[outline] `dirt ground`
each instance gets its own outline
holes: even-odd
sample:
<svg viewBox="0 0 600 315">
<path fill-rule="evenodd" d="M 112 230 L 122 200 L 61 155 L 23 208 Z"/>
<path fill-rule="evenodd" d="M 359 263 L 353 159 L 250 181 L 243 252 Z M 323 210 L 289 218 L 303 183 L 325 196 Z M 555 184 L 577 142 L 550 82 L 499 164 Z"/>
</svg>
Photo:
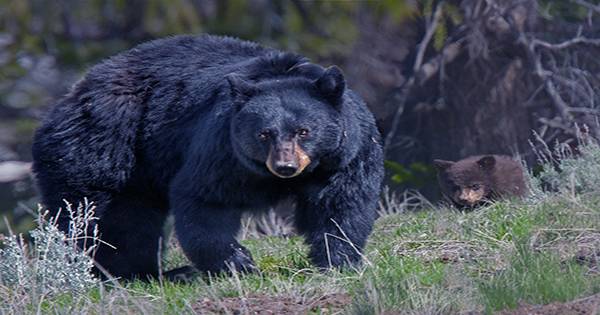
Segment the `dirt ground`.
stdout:
<svg viewBox="0 0 600 315">
<path fill-rule="evenodd" d="M 306 300 L 299 297 L 289 296 L 271 296 L 254 294 L 244 298 L 238 297 L 225 298 L 218 301 L 214 301 L 207 298 L 198 302 L 194 309 L 200 314 L 242 314 L 263 315 L 278 314 L 287 315 L 306 314 L 312 311 L 320 311 L 321 314 L 341 314 L 344 307 L 348 306 L 351 302 L 351 298 L 346 294 L 339 293 L 322 296 L 318 299 Z"/>
<path fill-rule="evenodd" d="M 276 314 L 289 315 L 306 314 L 312 311 L 319 311 L 323 314 L 342 314 L 344 309 L 351 303 L 351 298 L 346 294 L 338 293 L 323 296 L 317 299 L 309 300 L 304 300 L 298 297 L 288 296 L 273 296 L 253 294 L 245 298 L 236 297 L 226 298 L 218 301 L 214 301 L 207 298 L 200 301 L 196 304 L 195 309 L 198 314 L 238 314 L 267 315 Z M 517 309 L 501 311 L 495 314 L 500 315 L 600 315 L 600 294 L 596 294 L 591 296 L 564 303 L 557 302 L 545 305 L 521 305 Z"/>
<path fill-rule="evenodd" d="M 517 308 L 518 309 L 502 311 L 496 314 L 501 315 L 596 315 L 600 314 L 600 294 L 596 294 L 591 296 L 563 303 L 556 302 L 545 305 L 522 305 Z"/>
</svg>

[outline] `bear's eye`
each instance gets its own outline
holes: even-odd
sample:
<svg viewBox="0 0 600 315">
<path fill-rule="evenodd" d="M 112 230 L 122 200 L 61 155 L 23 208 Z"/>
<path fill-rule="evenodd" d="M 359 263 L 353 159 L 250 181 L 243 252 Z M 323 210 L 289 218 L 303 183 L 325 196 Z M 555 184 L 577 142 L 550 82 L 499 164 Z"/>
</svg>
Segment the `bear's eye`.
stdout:
<svg viewBox="0 0 600 315">
<path fill-rule="evenodd" d="M 304 138 L 308 137 L 309 133 L 309 130 L 304 128 L 302 128 L 297 131 L 297 135 L 302 138 Z"/>
<path fill-rule="evenodd" d="M 271 132 L 267 130 L 263 130 L 265 131 L 261 131 L 258 135 L 259 139 L 264 141 L 265 140 L 269 139 L 271 135 Z"/>
<path fill-rule="evenodd" d="M 471 189 L 476 191 L 480 189 L 482 187 L 478 184 L 473 184 L 471 187 Z"/>
</svg>

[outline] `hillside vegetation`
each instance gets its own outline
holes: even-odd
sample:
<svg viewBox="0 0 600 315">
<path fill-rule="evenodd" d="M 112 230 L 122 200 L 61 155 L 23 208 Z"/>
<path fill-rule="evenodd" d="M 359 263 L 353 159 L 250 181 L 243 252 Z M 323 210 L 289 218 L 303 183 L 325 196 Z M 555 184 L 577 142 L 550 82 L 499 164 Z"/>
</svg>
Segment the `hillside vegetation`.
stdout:
<svg viewBox="0 0 600 315">
<path fill-rule="evenodd" d="M 87 273 L 90 267 L 83 256 L 73 250 L 73 240 L 63 241 L 50 222 L 42 220 L 33 237 L 38 243 L 27 247 L 16 236 L 6 236 L 0 256 L 0 314 L 22 313 L 161 314 L 211 313 L 234 314 L 467 314 L 492 313 L 551 303 L 561 315 L 560 307 L 573 308 L 587 314 L 598 312 L 600 303 L 600 190 L 600 147 L 594 143 L 584 143 L 574 156 L 565 146 L 539 155 L 547 163 L 531 181 L 532 195 L 525 200 L 510 200 L 497 202 L 471 212 L 459 212 L 451 208 L 422 204 L 423 210 L 413 210 L 406 202 L 389 195 L 383 198 L 380 218 L 365 250 L 364 265 L 354 270 L 317 272 L 307 259 L 307 249 L 299 236 L 287 236 L 286 224 L 270 215 L 247 223 L 242 232 L 243 243 L 253 254 L 260 272 L 248 275 L 234 274 L 229 277 L 199 278 L 189 283 L 173 283 L 161 281 L 123 283 L 91 279 Z M 165 269 L 186 264 L 185 258 L 173 238 L 162 263 Z"/>
</svg>

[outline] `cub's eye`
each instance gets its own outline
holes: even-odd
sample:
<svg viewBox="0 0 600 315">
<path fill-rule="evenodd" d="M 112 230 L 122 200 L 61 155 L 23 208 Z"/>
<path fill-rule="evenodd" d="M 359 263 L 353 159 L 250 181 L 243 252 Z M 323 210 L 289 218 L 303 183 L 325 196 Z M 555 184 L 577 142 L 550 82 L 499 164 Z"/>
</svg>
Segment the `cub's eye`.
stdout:
<svg viewBox="0 0 600 315">
<path fill-rule="evenodd" d="M 297 135 L 302 138 L 306 138 L 309 134 L 309 130 L 304 128 L 302 128 L 297 131 Z"/>
<path fill-rule="evenodd" d="M 471 189 L 476 191 L 480 189 L 481 189 L 481 185 L 477 184 L 473 184 L 472 186 L 471 184 Z"/>
<path fill-rule="evenodd" d="M 267 130 L 263 131 L 261 131 L 258 135 L 258 137 L 259 139 L 264 141 L 270 138 L 271 134 L 271 132 Z"/>
</svg>

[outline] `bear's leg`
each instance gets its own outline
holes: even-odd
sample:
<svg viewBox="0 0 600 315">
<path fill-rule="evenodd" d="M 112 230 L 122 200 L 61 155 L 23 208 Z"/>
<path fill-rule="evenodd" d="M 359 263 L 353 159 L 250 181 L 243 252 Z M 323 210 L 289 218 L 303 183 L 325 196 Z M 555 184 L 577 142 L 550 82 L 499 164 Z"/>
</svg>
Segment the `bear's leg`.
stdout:
<svg viewBox="0 0 600 315">
<path fill-rule="evenodd" d="M 241 211 L 213 205 L 204 205 L 186 198 L 174 197 L 171 201 L 175 218 L 175 227 L 177 236 L 182 248 L 195 267 L 201 271 L 214 273 L 229 271 L 231 267 L 239 271 L 251 271 L 254 267 L 250 252 L 236 241 L 235 237 L 240 227 Z"/>
<path fill-rule="evenodd" d="M 371 231 L 376 215 L 375 210 L 378 198 L 380 181 L 377 174 L 374 178 L 368 177 L 362 177 L 355 172 L 342 172 L 333 176 L 327 184 L 314 184 L 306 186 L 303 194 L 299 195 L 296 217 L 296 226 L 305 237 L 307 242 L 310 246 L 310 257 L 314 264 L 321 268 L 334 267 L 354 264 L 360 261 L 361 253 L 367 238 Z"/>
<path fill-rule="evenodd" d="M 156 277 L 159 273 L 158 266 L 159 249 L 163 228 L 167 212 L 139 196 L 128 196 L 116 195 L 110 202 L 105 209 L 101 209 L 98 223 L 101 240 L 113 246 L 114 248 L 104 244 L 99 245 L 94 257 L 97 263 L 113 276 L 128 279 L 136 278 L 145 279 L 149 276 Z"/>
<path fill-rule="evenodd" d="M 96 191 L 92 192 L 89 191 L 85 192 L 65 184 L 66 180 L 57 179 L 53 180 L 38 170 L 36 175 L 39 188 L 44 209 L 49 211 L 49 216 L 56 220 L 60 230 L 67 234 L 69 233 L 70 214 L 67 208 L 67 203 L 71 204 L 71 211 L 76 211 L 81 204 L 83 204 L 85 199 L 97 206 L 104 204 L 110 200 L 110 194 Z M 88 229 L 88 236 L 93 231 L 95 222 L 90 222 Z M 98 215 L 98 209 L 96 209 L 95 214 Z M 56 219 L 57 214 L 59 217 Z"/>
</svg>

